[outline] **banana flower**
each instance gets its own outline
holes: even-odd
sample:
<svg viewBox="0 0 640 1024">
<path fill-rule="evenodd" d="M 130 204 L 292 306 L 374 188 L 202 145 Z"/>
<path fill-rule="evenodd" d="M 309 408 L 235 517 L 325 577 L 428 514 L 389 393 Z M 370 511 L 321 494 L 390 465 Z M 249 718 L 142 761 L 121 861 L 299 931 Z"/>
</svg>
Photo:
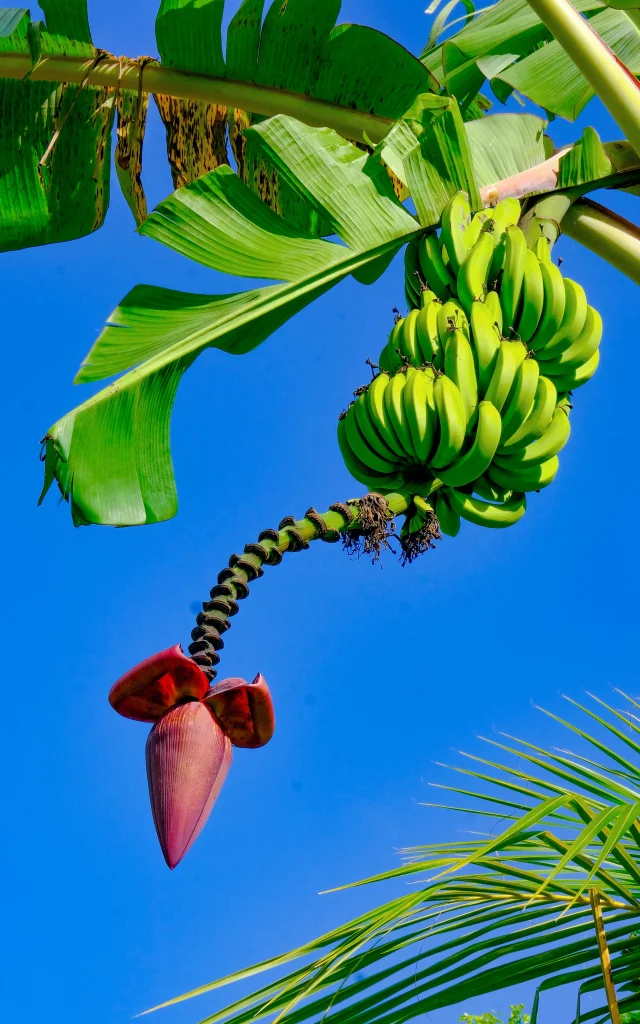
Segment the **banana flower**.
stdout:
<svg viewBox="0 0 640 1024">
<path fill-rule="evenodd" d="M 270 741 L 274 728 L 274 712 L 269 688 L 260 673 L 251 683 L 239 678 L 229 678 L 212 687 L 199 666 L 176 645 L 152 656 L 131 669 L 114 684 L 108 697 L 112 707 L 124 717 L 153 724 L 146 743 L 146 763 L 152 814 L 163 855 L 170 869 L 175 868 L 202 830 L 224 783 L 232 758 L 232 746 L 258 748 Z"/>
</svg>

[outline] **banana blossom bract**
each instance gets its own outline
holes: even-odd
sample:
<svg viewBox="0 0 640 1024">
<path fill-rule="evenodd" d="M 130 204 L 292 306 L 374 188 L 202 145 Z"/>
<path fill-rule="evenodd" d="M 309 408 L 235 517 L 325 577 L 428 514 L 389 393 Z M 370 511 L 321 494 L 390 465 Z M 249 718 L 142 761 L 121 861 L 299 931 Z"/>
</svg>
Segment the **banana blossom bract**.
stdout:
<svg viewBox="0 0 640 1024">
<path fill-rule="evenodd" d="M 131 669 L 114 684 L 109 695 L 110 704 L 124 717 L 154 723 L 147 740 L 146 759 L 151 807 L 158 838 L 167 864 L 172 869 L 180 862 L 203 828 L 225 780 L 232 758 L 232 746 L 256 748 L 267 744 L 274 732 L 274 713 L 269 687 L 259 673 L 251 684 L 240 678 L 229 678 L 212 687 L 199 667 L 177 645 L 152 656 Z"/>
</svg>

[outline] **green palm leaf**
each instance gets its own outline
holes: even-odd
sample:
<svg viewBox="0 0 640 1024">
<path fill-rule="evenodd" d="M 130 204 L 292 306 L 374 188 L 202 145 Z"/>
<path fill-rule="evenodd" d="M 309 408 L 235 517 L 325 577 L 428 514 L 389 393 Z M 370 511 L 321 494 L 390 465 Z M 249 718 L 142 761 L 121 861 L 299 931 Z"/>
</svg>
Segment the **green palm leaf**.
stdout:
<svg viewBox="0 0 640 1024">
<path fill-rule="evenodd" d="M 502 821 L 505 806 L 518 812 L 499 835 L 405 850 L 406 865 L 357 884 L 371 884 L 394 877 L 414 878 L 413 893 L 395 899 L 302 947 L 169 1001 L 168 1006 L 300 958 L 304 965 L 204 1018 L 208 1024 L 239 1024 L 275 1014 L 293 1024 L 322 1019 L 338 1024 L 391 1024 L 524 982 L 538 982 L 532 1014 L 533 1024 L 553 1006 L 554 990 L 571 987 L 578 999 L 577 1021 L 610 1019 L 606 1001 L 596 1009 L 580 1010 L 582 995 L 604 989 L 589 891 L 597 889 L 620 1011 L 630 1011 L 640 1006 L 637 978 L 640 970 L 640 834 L 638 830 L 640 774 L 632 700 L 618 710 L 598 701 L 601 712 L 570 703 L 593 722 L 598 734 L 556 717 L 582 744 L 584 753 L 565 756 L 513 738 L 513 747 L 491 740 L 493 746 L 535 766 L 536 775 L 529 775 L 507 762 L 473 758 L 483 769 L 463 771 L 478 782 L 478 788 L 461 791 L 478 802 L 480 811 Z M 523 786 L 510 781 L 516 776 L 527 783 Z M 540 798 L 545 788 L 553 795 Z"/>
</svg>

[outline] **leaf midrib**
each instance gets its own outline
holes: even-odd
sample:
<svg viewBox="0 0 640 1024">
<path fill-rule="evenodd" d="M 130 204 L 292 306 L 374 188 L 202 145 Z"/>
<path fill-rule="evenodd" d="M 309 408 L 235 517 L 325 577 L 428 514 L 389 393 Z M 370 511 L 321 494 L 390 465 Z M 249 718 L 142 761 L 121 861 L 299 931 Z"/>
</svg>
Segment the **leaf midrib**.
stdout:
<svg viewBox="0 0 640 1024">
<path fill-rule="evenodd" d="M 30 53 L 2 51 L 0 55 L 0 79 L 24 79 L 30 71 L 29 80 L 80 83 L 86 79 L 86 84 L 104 87 L 138 89 L 141 81 L 144 92 L 168 95 L 175 98 L 215 103 L 269 117 L 278 114 L 286 114 L 312 127 L 329 127 L 350 140 L 378 143 L 386 136 L 394 123 L 392 119 L 291 91 L 232 79 L 203 75 L 147 63 L 143 68 L 132 58 L 107 58 L 92 68 L 93 59 L 53 55 L 45 57 L 33 71 Z"/>
</svg>

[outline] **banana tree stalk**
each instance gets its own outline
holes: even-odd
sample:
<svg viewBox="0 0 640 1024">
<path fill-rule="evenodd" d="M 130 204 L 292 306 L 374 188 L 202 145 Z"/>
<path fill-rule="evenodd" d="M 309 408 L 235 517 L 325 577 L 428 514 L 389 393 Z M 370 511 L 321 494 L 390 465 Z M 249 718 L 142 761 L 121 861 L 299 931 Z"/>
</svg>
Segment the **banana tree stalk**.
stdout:
<svg viewBox="0 0 640 1024">
<path fill-rule="evenodd" d="M 562 229 L 565 234 L 600 256 L 636 283 L 640 285 L 640 229 L 628 220 L 592 200 L 580 199 L 572 205 L 562 219 Z"/>
<path fill-rule="evenodd" d="M 34 68 L 30 53 L 0 52 L 0 78 L 23 79 L 29 74 L 29 80 L 82 84 L 135 90 L 189 100 L 203 101 L 246 110 L 267 116 L 287 114 L 310 126 L 331 128 L 348 139 L 378 143 L 386 136 L 394 123 L 391 119 L 308 96 L 255 84 L 190 73 L 143 59 L 119 58 L 106 54 L 98 60 L 65 56 L 45 56 Z"/>
<path fill-rule="evenodd" d="M 640 83 L 568 0 L 528 0 L 530 6 L 577 66 L 619 125 L 635 149 L 640 152 Z"/>
<path fill-rule="evenodd" d="M 215 667 L 220 661 L 219 651 L 224 645 L 221 635 L 230 627 L 230 617 L 238 612 L 237 602 L 248 595 L 250 583 L 263 575 L 263 565 L 279 565 L 284 553 L 305 550 L 313 540 L 338 541 L 343 534 L 369 533 L 383 543 L 388 523 L 409 508 L 412 499 L 402 494 L 391 493 L 384 495 L 367 495 L 363 498 L 333 504 L 328 511 L 321 514 L 311 507 L 300 521 L 288 516 L 282 520 L 277 530 L 264 530 L 256 542 L 247 544 L 242 555 L 232 554 L 228 566 L 218 574 L 217 585 L 212 588 L 209 602 L 203 603 L 203 611 L 197 617 L 197 626 L 192 632 L 192 642 L 189 648 L 191 656 L 211 681 L 216 675 Z M 367 512 L 377 505 L 379 511 L 377 523 L 367 520 Z"/>
</svg>

